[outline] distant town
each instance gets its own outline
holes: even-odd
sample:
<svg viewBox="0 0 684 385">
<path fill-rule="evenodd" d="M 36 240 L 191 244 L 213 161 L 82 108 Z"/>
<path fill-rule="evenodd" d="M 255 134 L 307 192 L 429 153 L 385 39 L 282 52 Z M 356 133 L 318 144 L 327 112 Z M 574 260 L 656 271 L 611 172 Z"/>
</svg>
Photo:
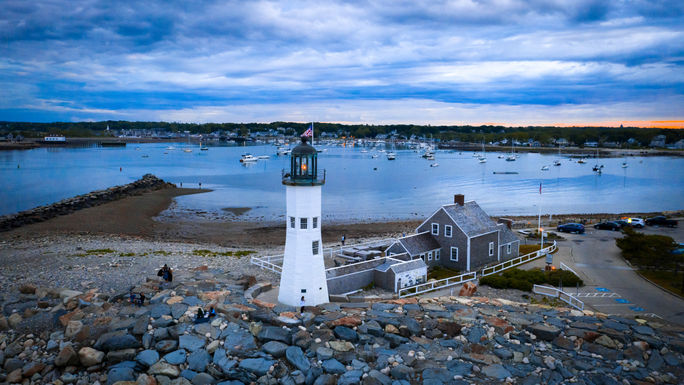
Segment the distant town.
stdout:
<svg viewBox="0 0 684 385">
<path fill-rule="evenodd" d="M 684 130 L 631 127 L 515 127 L 493 126 L 441 126 L 419 125 L 348 125 L 332 123 L 314 123 L 315 138 L 323 140 L 377 140 L 390 141 L 398 145 L 403 143 L 430 142 L 442 148 L 457 148 L 469 144 L 496 146 L 509 146 L 533 148 L 554 147 L 637 149 L 651 148 L 679 150 L 684 149 Z M 106 121 L 105 122 L 51 123 L 0 122 L 0 142 L 34 144 L 38 143 L 61 144 L 77 138 L 106 141 L 172 141 L 176 140 L 189 141 L 219 142 L 223 141 L 265 143 L 285 143 L 295 140 L 311 123 L 211 123 L 201 124 L 181 123 Z"/>
</svg>

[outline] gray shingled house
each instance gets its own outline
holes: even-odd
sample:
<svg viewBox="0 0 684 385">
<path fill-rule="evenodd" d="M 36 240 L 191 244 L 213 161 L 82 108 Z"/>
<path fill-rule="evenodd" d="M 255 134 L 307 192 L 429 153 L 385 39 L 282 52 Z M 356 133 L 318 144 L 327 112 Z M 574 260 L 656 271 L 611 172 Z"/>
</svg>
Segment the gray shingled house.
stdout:
<svg viewBox="0 0 684 385">
<path fill-rule="evenodd" d="M 520 241 L 507 224 L 494 222 L 475 201 L 465 202 L 463 194 L 456 194 L 454 198 L 454 203 L 442 206 L 418 227 L 415 234 L 400 238 L 385 251 L 387 256 L 406 253 L 413 259 L 422 258 L 428 266 L 440 265 L 462 271 L 472 271 L 494 262 L 502 262 L 517 257 L 519 253 Z"/>
</svg>

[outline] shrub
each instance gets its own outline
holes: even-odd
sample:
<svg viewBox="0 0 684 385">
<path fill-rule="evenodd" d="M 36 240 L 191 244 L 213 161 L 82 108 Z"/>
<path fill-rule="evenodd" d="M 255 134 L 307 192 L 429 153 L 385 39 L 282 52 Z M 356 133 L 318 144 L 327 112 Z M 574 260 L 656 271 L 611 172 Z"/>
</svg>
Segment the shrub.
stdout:
<svg viewBox="0 0 684 385">
<path fill-rule="evenodd" d="M 571 272 L 563 270 L 543 271 L 541 269 L 523 270 L 514 268 L 505 271 L 498 275 L 492 275 L 484 277 L 480 279 L 480 284 L 489 286 L 495 288 L 503 289 L 510 288 L 525 291 L 532 291 L 533 285 L 545 284 L 549 284 L 553 286 L 558 286 L 561 279 L 564 286 L 576 286 L 579 282 L 579 286 L 583 286 L 583 281 Z"/>
<path fill-rule="evenodd" d="M 583 281 L 573 273 L 571 271 L 563 270 L 554 270 L 546 273 L 546 283 L 547 283 L 553 286 L 559 286 L 561 280 L 564 287 L 576 286 L 579 282 L 579 286 L 583 286 Z"/>
</svg>

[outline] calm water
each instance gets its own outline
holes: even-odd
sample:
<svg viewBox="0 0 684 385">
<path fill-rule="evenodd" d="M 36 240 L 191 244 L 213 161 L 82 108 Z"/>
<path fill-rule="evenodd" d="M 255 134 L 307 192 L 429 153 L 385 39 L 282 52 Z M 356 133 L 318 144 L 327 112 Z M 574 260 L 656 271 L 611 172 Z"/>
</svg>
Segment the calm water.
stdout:
<svg viewBox="0 0 684 385">
<path fill-rule="evenodd" d="M 323 189 L 323 216 L 329 220 L 344 221 L 423 218 L 442 204 L 451 202 L 454 193 L 464 193 L 467 200 L 476 200 L 492 215 L 536 214 L 540 203 L 543 213 L 570 213 L 648 211 L 684 209 L 684 158 L 656 157 L 638 157 L 599 159 L 605 167 L 602 175 L 596 175 L 590 170 L 596 162 L 591 158 L 584 164 L 578 164 L 574 158 L 562 157 L 562 166 L 552 166 L 553 161 L 559 158 L 557 154 L 542 155 L 521 153 L 516 162 L 507 162 L 496 153 L 487 153 L 488 163 L 481 164 L 468 152 L 436 151 L 436 161 L 423 160 L 415 150 L 397 150 L 397 160 L 388 162 L 384 152 L 372 160 L 373 150 L 360 148 L 317 146 L 326 151 L 319 154 L 320 167 L 327 169 L 327 182 Z M 0 152 L 0 215 L 16 212 L 94 190 L 131 182 L 146 173 L 152 173 L 170 182 L 183 183 L 183 187 L 197 187 L 199 182 L 214 192 L 178 197 L 175 204 L 162 215 L 168 219 L 183 218 L 226 220 L 234 217 L 223 208 L 247 207 L 253 208 L 240 218 L 272 221 L 285 217 L 284 188 L 280 181 L 281 169 L 289 167 L 289 157 L 275 157 L 275 147 L 269 145 L 244 147 L 210 147 L 209 151 L 199 151 L 197 145 L 155 143 L 130 145 L 124 148 L 58 148 Z M 247 167 L 237 161 L 244 152 L 272 157 Z M 495 175 L 494 171 L 515 171 L 518 175 Z M 540 181 L 543 185 L 543 196 L 538 195 Z M 542 165 L 549 165 L 550 171 L 540 171 Z M 182 152 L 181 148 L 193 148 L 191 153 Z M 629 168 L 620 167 L 623 161 L 628 161 Z M 439 167 L 429 167 L 436 162 Z"/>
</svg>

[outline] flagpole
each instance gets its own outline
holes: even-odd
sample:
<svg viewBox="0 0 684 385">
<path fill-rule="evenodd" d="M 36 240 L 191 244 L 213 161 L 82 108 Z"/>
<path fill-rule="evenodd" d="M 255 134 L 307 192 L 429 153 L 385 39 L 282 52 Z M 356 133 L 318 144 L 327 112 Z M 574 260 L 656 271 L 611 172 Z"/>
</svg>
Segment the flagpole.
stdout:
<svg viewBox="0 0 684 385">
<path fill-rule="evenodd" d="M 314 134 L 314 123 L 313 120 L 311 124 L 312 134 L 312 145 L 315 145 Z"/>
<path fill-rule="evenodd" d="M 538 230 L 540 233 L 540 239 L 541 241 L 540 246 L 540 250 L 543 249 L 543 231 L 541 225 L 541 213 L 542 193 L 542 184 L 540 181 L 539 195 L 540 193 L 539 208 L 538 226 Z"/>
</svg>

